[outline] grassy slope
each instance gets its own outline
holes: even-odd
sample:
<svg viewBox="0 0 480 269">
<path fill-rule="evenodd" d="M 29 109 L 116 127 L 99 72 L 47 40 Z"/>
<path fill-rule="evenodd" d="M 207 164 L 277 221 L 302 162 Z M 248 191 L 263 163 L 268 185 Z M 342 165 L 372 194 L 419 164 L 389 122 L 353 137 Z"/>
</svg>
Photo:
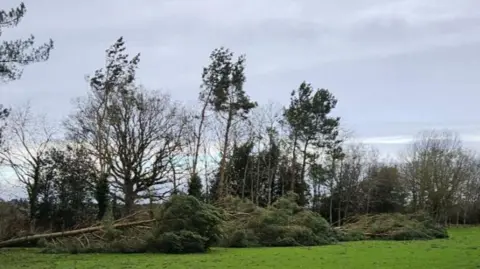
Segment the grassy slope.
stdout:
<svg viewBox="0 0 480 269">
<path fill-rule="evenodd" d="M 346 243 L 333 246 L 315 247 L 310 249 L 302 247 L 294 248 L 235 249 L 218 249 L 209 254 L 197 255 L 126 254 L 112 255 L 55 255 L 39 254 L 31 250 L 6 250 L 0 251 L 0 268 L 5 269 L 50 269 L 54 268 L 65 269 L 136 268 L 184 268 L 193 269 L 220 268 L 224 269 L 247 268 L 251 269 L 268 268 L 321 268 L 328 269 L 351 268 L 360 269 L 381 268 L 398 269 L 403 268 L 434 269 L 467 269 L 480 268 L 480 228 L 450 229 L 451 238 L 446 240 L 403 242 L 381 242 L 375 241 Z"/>
</svg>

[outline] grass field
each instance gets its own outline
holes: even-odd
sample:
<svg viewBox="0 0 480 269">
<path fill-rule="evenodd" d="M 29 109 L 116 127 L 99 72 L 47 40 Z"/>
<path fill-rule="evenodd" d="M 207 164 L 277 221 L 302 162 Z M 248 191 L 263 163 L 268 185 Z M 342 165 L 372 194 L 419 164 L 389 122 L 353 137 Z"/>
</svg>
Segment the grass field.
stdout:
<svg viewBox="0 0 480 269">
<path fill-rule="evenodd" d="M 51 269 L 55 268 L 64 269 L 81 269 L 152 268 L 193 269 L 228 268 L 235 269 L 246 268 L 250 269 L 269 268 L 321 268 L 326 269 L 351 268 L 355 269 L 386 268 L 398 269 L 402 268 L 435 269 L 469 269 L 480 268 L 480 228 L 450 229 L 451 238 L 446 240 L 402 242 L 380 242 L 376 241 L 344 243 L 332 246 L 308 248 L 304 247 L 292 248 L 231 249 L 216 249 L 207 254 L 185 255 L 137 254 L 120 254 L 108 255 L 104 254 L 60 255 L 41 254 L 36 250 L 0 250 L 0 269 Z"/>
</svg>

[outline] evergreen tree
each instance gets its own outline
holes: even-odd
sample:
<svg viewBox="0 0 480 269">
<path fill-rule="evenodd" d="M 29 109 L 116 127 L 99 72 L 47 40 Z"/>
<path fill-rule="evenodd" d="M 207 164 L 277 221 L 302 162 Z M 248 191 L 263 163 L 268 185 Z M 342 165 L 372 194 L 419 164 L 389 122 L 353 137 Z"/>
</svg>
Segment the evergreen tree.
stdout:
<svg viewBox="0 0 480 269">
<path fill-rule="evenodd" d="M 188 186 L 188 195 L 194 196 L 196 198 L 200 200 L 203 200 L 202 182 L 200 176 L 196 173 L 194 174 L 193 174 L 189 181 Z"/>
<path fill-rule="evenodd" d="M 292 142 L 292 150 L 293 154 L 291 170 L 292 177 L 290 183 L 290 189 L 293 189 L 296 184 L 304 185 L 308 161 L 314 162 L 318 154 L 314 154 L 309 151 L 309 148 L 314 147 L 317 153 L 322 149 L 327 147 L 337 140 L 340 118 L 328 116 L 336 106 L 337 101 L 333 95 L 326 89 L 318 89 L 314 91 L 313 86 L 303 81 L 297 90 L 292 91 L 290 106 L 284 110 L 284 116 L 285 120 L 290 130 L 290 138 Z M 302 156 L 301 164 L 299 168 L 294 165 L 297 161 L 297 153 L 299 149 Z M 301 170 L 297 177 L 297 169 Z"/>
<path fill-rule="evenodd" d="M 225 190 L 226 182 L 226 173 L 228 150 L 230 142 L 230 133 L 233 125 L 239 120 L 245 120 L 250 110 L 256 107 L 257 103 L 251 101 L 244 89 L 245 76 L 244 72 L 245 66 L 245 56 L 241 56 L 234 60 L 232 52 L 222 47 L 213 51 L 210 56 L 211 62 L 209 66 L 204 69 L 203 79 L 205 91 L 211 90 L 212 94 L 200 96 L 209 104 L 209 107 L 223 119 L 226 125 L 221 153 L 220 170 L 219 172 L 218 191 L 219 198 L 223 197 Z"/>
<path fill-rule="evenodd" d="M 43 44 L 39 46 L 35 46 L 35 39 L 33 35 L 27 39 L 23 40 L 20 39 L 11 41 L 3 41 L 0 45 L 0 80 L 7 81 L 19 79 L 22 74 L 22 67 L 33 63 L 45 61 L 49 58 L 51 49 L 53 48 L 53 41 L 51 40 L 47 43 Z M 0 38 L 5 28 L 12 28 L 17 26 L 25 15 L 27 10 L 25 5 L 22 2 L 17 8 L 13 8 L 10 10 L 0 10 Z"/>
</svg>

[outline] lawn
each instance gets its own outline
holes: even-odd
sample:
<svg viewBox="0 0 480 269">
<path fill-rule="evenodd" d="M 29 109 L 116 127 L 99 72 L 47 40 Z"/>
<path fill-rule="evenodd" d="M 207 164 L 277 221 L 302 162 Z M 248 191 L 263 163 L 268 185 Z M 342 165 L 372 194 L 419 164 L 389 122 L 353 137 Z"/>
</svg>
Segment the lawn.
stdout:
<svg viewBox="0 0 480 269">
<path fill-rule="evenodd" d="M 332 246 L 316 247 L 240 249 L 214 249 L 209 254 L 183 255 L 137 254 L 120 254 L 108 255 L 104 254 L 60 255 L 41 254 L 36 250 L 0 250 L 0 268 L 5 269 L 49 269 L 58 268 L 62 269 L 139 268 L 203 269 L 218 268 L 248 269 L 271 268 L 318 268 L 329 269 L 350 268 L 354 269 L 387 268 L 398 269 L 402 268 L 435 269 L 467 269 L 480 268 L 480 228 L 461 228 L 449 230 L 451 238 L 446 240 L 399 242 L 381 242 L 377 241 L 344 243 Z"/>
</svg>

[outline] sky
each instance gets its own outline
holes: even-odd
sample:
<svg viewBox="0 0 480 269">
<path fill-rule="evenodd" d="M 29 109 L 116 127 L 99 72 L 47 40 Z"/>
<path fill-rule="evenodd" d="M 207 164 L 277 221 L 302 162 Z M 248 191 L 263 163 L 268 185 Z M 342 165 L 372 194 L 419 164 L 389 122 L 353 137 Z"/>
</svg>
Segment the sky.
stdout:
<svg viewBox="0 0 480 269">
<path fill-rule="evenodd" d="M 25 68 L 22 79 L 0 86 L 0 100 L 4 105 L 17 106 L 30 101 L 34 111 L 44 113 L 54 122 L 60 122 L 72 109 L 72 99 L 84 95 L 88 89 L 85 77 L 104 65 L 104 52 L 120 35 L 125 38 L 128 50 L 132 55 L 141 52 L 139 79 L 147 88 L 167 91 L 176 99 L 189 103 L 196 100 L 201 80 L 202 67 L 208 64 L 208 56 L 215 47 L 226 46 L 237 54 L 246 54 L 247 62 L 245 87 L 251 98 L 261 103 L 275 102 L 284 105 L 288 104 L 290 91 L 296 88 L 305 80 L 317 88 L 327 88 L 338 98 L 338 105 L 335 114 L 341 116 L 343 126 L 352 131 L 357 139 L 374 146 L 384 155 L 394 154 L 405 146 L 417 132 L 427 129 L 449 129 L 459 133 L 468 147 L 480 150 L 480 115 L 478 111 L 480 75 L 480 2 L 476 0 L 341 0 L 332 1 L 312 0 L 122 0 L 47 1 L 26 0 L 27 14 L 18 27 L 5 30 L 0 40 L 23 38 L 33 33 L 39 42 L 53 38 L 55 47 L 48 62 L 36 64 Z M 3 1 L 0 9 L 11 8 L 20 1 Z"/>
</svg>

